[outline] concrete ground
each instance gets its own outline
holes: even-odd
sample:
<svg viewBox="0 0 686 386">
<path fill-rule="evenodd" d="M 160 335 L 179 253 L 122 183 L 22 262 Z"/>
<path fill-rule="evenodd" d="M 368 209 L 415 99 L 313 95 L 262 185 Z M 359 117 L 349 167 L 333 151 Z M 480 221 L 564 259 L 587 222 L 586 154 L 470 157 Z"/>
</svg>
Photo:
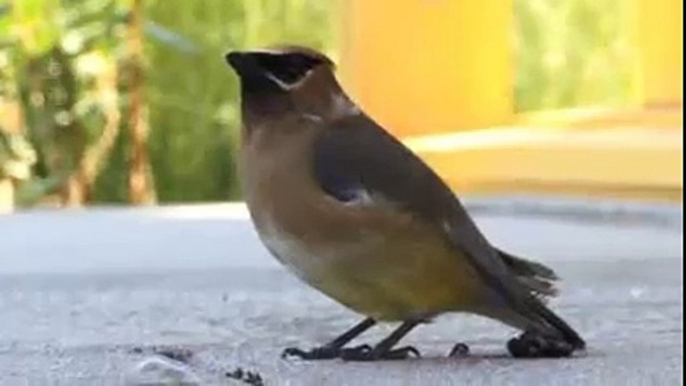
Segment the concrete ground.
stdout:
<svg viewBox="0 0 686 386">
<path fill-rule="evenodd" d="M 515 360 L 508 357 L 504 344 L 515 332 L 493 321 L 462 315 L 447 315 L 412 332 L 403 342 L 417 346 L 424 358 L 398 362 L 364 363 L 283 361 L 278 356 L 284 347 L 294 345 L 307 347 L 324 342 L 358 321 L 359 317 L 297 281 L 267 256 L 254 235 L 243 206 L 230 204 L 140 209 L 94 209 L 85 211 L 33 212 L 0 216 L 0 385 L 244 384 L 225 375 L 238 369 L 257 373 L 265 385 L 676 385 L 683 384 L 683 338 L 682 211 L 680 207 L 619 205 L 610 203 L 555 201 L 526 198 L 470 201 L 468 206 L 491 241 L 513 252 L 545 261 L 563 278 L 561 295 L 551 305 L 582 333 L 589 345 L 588 352 L 576 358 L 557 360 Z M 472 355 L 461 359 L 444 358 L 458 340 L 471 345 Z M 381 326 L 360 337 L 359 342 L 375 342 L 393 326 Z"/>
</svg>

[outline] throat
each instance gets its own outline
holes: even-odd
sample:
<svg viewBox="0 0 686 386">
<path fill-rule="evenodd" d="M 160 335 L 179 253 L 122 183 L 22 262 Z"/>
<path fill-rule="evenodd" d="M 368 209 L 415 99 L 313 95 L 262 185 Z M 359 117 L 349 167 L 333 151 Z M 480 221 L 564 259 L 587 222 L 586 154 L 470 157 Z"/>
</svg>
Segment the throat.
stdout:
<svg viewBox="0 0 686 386">
<path fill-rule="evenodd" d="M 241 106 L 243 121 L 246 127 L 249 132 L 254 127 L 265 121 L 279 119 L 293 109 L 290 102 L 286 95 L 274 95 L 259 93 L 244 92 L 242 96 L 242 101 Z"/>
</svg>

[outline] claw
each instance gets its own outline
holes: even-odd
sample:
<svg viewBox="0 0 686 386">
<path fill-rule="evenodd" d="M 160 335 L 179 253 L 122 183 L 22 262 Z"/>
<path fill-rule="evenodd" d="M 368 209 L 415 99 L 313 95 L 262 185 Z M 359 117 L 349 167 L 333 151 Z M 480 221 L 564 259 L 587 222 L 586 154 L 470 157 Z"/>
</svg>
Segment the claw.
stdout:
<svg viewBox="0 0 686 386">
<path fill-rule="evenodd" d="M 452 349 L 449 354 L 449 357 L 453 358 L 454 357 L 463 357 L 468 355 L 470 351 L 470 347 L 463 343 L 457 343 Z"/>
<path fill-rule="evenodd" d="M 415 347 L 411 346 L 406 346 L 389 352 L 390 355 L 388 357 L 382 356 L 383 359 L 402 359 L 417 358 L 421 358 L 421 353 Z"/>
<path fill-rule="evenodd" d="M 288 347 L 282 351 L 281 356 L 282 359 L 286 359 L 290 357 L 296 357 L 294 356 L 300 357 L 306 353 L 302 350 L 298 348 L 294 347 Z"/>
<path fill-rule="evenodd" d="M 333 359 L 346 356 L 364 355 L 372 350 L 371 346 L 365 344 L 350 348 L 336 348 L 328 346 L 317 347 L 307 351 L 296 347 L 287 348 L 283 351 L 281 356 L 284 360 L 290 357 L 296 357 L 305 360 L 318 360 Z"/>
<path fill-rule="evenodd" d="M 296 357 L 305 360 L 314 360 L 331 359 L 336 358 L 338 354 L 337 350 L 326 347 L 320 347 L 316 348 L 306 351 L 299 348 L 294 347 L 290 347 L 285 349 L 282 353 L 281 358 L 286 359 L 292 357 Z"/>
<path fill-rule="evenodd" d="M 409 346 L 408 346 L 384 352 L 374 351 L 373 349 L 367 350 L 359 350 L 346 352 L 342 352 L 341 359 L 348 361 L 365 361 L 388 360 L 399 360 L 408 359 L 413 357 L 417 358 L 422 357 L 420 353 L 415 347 Z"/>
</svg>

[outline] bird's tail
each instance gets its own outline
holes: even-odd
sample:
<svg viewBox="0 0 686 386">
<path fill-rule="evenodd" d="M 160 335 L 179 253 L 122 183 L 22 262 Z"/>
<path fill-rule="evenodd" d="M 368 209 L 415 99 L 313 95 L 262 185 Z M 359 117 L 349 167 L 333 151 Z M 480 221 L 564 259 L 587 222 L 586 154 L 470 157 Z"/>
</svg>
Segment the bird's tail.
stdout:
<svg viewBox="0 0 686 386">
<path fill-rule="evenodd" d="M 530 291 L 534 295 L 542 299 L 549 297 L 556 296 L 558 293 L 555 283 L 559 278 L 553 270 L 542 264 L 519 257 L 510 254 L 501 250 L 497 250 L 499 255 L 506 265 L 515 275 L 520 283 Z"/>
<path fill-rule="evenodd" d="M 582 350 L 586 348 L 586 343 L 576 331 L 544 304 L 537 299 L 532 299 L 531 304 L 530 305 L 540 318 L 544 320 L 547 324 L 554 328 L 564 339 L 567 342 L 573 346 L 575 350 Z"/>
<path fill-rule="evenodd" d="M 555 296 L 558 292 L 554 284 L 558 277 L 553 270 L 542 264 L 511 255 L 498 249 L 499 255 L 516 276 L 518 280 L 533 296 L 528 299 L 527 304 L 528 308 L 534 313 L 539 324 L 543 324 L 547 327 L 556 331 L 562 338 L 576 349 L 581 350 L 585 348 L 586 344 L 579 334 L 557 315 L 544 304 L 545 298 L 549 296 Z"/>
</svg>

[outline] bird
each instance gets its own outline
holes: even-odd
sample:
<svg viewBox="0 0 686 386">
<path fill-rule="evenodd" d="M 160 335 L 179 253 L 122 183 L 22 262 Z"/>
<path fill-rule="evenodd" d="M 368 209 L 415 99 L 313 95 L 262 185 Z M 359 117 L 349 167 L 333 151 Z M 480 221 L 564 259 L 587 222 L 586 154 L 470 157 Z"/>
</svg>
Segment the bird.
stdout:
<svg viewBox="0 0 686 386">
<path fill-rule="evenodd" d="M 223 57 L 238 77 L 241 119 L 238 174 L 250 218 L 264 247 L 303 282 L 364 317 L 359 323 L 325 344 L 308 349 L 288 346 L 281 355 L 305 360 L 334 359 L 361 361 L 404 359 L 421 356 L 414 346 L 397 347 L 401 339 L 416 327 L 446 313 L 470 313 L 499 321 L 522 332 L 509 340 L 505 346 L 513 357 L 569 357 L 587 347 L 580 335 L 546 305 L 547 298 L 557 295 L 555 271 L 544 265 L 506 252 L 492 245 L 442 178 L 405 145 L 360 108 L 337 81 L 335 63 L 320 51 L 300 45 L 277 45 L 254 49 L 230 51 Z M 378 323 L 399 323 L 398 327 L 378 343 L 349 346 L 351 341 Z M 458 342 L 449 355 L 467 354 L 470 347 Z"/>
</svg>

